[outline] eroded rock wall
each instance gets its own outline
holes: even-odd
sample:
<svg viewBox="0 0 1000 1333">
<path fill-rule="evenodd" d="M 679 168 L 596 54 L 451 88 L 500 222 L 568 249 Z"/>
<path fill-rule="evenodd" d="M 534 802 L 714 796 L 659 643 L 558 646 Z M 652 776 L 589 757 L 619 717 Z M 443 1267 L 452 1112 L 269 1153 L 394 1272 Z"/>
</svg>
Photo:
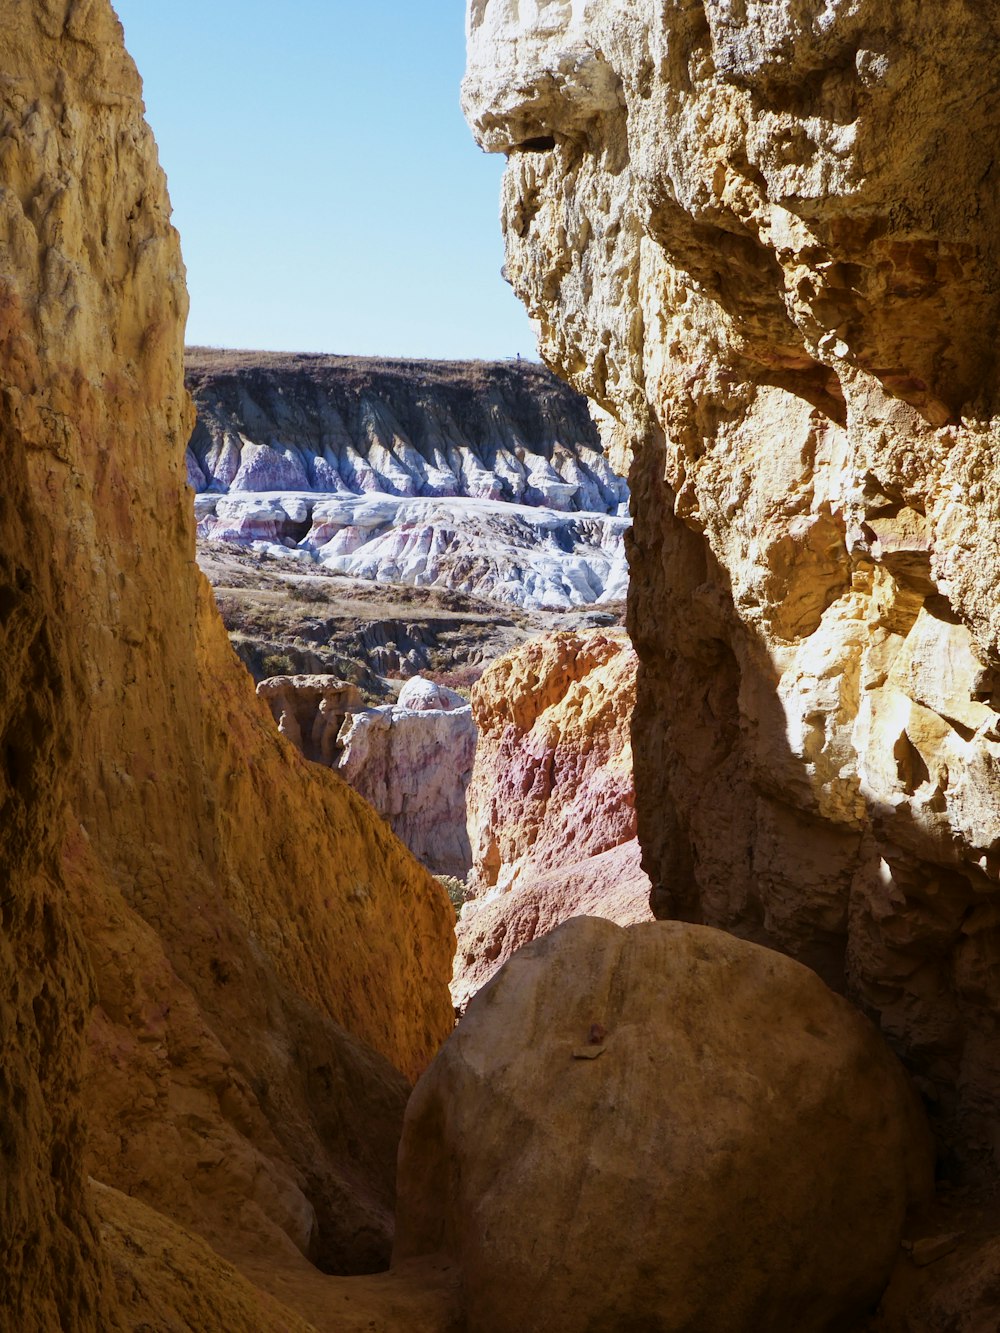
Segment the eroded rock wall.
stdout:
<svg viewBox="0 0 1000 1333">
<path fill-rule="evenodd" d="M 997 509 L 997 177 L 992 159 L 1000 96 L 997 13 L 955 0 L 928 9 L 917 4 L 680 3 L 612 0 L 520 6 L 472 0 L 465 109 L 482 146 L 508 154 L 502 209 L 509 279 L 540 326 L 543 357 L 608 411 L 607 435 L 634 452 L 630 628 L 641 661 L 634 732 L 639 832 L 657 913 L 719 925 L 807 960 L 876 1016 L 959 1143 L 993 1146 L 1000 1107 L 996 1036 L 1000 1004 L 1000 833 Z"/>
<path fill-rule="evenodd" d="M 365 580 L 447 590 L 509 605 L 558 609 L 623 600 L 627 575 L 623 541 L 628 484 L 611 471 L 585 400 L 537 363 L 407 361 L 190 349 L 187 374 L 199 416 L 186 457 L 200 536 Z"/>
<path fill-rule="evenodd" d="M 460 1008 L 503 964 L 516 949 L 574 915 L 592 915 L 627 925 L 649 918 L 649 882 L 640 865 L 632 771 L 630 720 L 635 701 L 637 658 L 624 630 L 594 630 L 586 632 L 565 631 L 535 638 L 491 664 L 472 691 L 473 715 L 479 734 L 468 800 L 468 821 L 472 844 L 471 899 L 463 905 L 457 930 L 458 943 L 452 993 Z"/>
<path fill-rule="evenodd" d="M 143 121 L 140 84 L 108 1 L 12 0 L 0 18 L 5 77 L 0 94 L 0 371 L 5 481 L 2 505 L 3 666 L 0 864 L 7 1000 L 2 1111 L 16 1171 L 5 1201 L 5 1315 L 25 1312 L 17 1328 L 113 1328 L 110 1296 L 82 1186 L 86 1173 L 135 1195 L 232 1251 L 294 1247 L 327 1268 L 375 1266 L 387 1253 L 395 1144 L 407 1087 L 448 1030 L 452 913 L 444 893 L 354 795 L 279 738 L 232 651 L 194 558 L 194 534 L 183 458 L 193 419 L 183 384 L 184 273 L 153 141 Z"/>
<path fill-rule="evenodd" d="M 616 513 L 628 489 L 610 470 L 585 400 L 541 366 L 527 362 L 445 362 L 189 350 L 186 376 L 199 414 L 187 458 L 195 491 L 272 492 L 279 491 L 416 496 L 457 496 L 547 506 L 560 510 Z"/>
</svg>

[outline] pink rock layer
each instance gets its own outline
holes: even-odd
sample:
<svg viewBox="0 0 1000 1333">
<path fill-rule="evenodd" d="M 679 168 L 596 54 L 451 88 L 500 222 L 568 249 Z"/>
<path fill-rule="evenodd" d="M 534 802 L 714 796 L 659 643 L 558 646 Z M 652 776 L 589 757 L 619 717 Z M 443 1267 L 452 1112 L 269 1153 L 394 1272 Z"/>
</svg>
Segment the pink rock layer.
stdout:
<svg viewBox="0 0 1000 1333">
<path fill-rule="evenodd" d="M 566 632 L 535 639 L 491 665 L 472 692 L 473 714 L 480 733 L 468 804 L 473 857 L 472 898 L 462 909 L 452 995 L 460 1008 L 519 946 L 575 915 L 588 914 L 626 925 L 649 918 L 649 882 L 642 869 L 636 835 L 630 728 L 636 683 L 636 657 L 624 630 L 601 630 L 582 633 Z"/>
</svg>

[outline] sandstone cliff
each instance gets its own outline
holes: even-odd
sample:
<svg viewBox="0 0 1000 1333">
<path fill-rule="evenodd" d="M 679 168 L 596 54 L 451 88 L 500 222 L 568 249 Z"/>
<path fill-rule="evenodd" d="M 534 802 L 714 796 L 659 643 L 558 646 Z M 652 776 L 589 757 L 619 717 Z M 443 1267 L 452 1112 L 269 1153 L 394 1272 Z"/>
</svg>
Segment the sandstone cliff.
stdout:
<svg viewBox="0 0 1000 1333">
<path fill-rule="evenodd" d="M 997 177 L 993 163 L 1000 68 L 997 17 L 955 0 L 933 7 L 868 0 L 846 5 L 615 2 L 518 7 L 478 0 L 469 8 L 470 62 L 463 101 L 481 145 L 508 154 L 502 206 L 509 278 L 540 326 L 543 357 L 608 411 L 608 436 L 633 453 L 630 629 L 640 660 L 634 739 L 639 835 L 657 914 L 710 923 L 794 953 L 869 1010 L 915 1072 L 948 1140 L 962 1151 L 995 1148 L 1000 1104 L 995 1038 L 1000 996 L 1000 753 L 997 417 Z"/>
<path fill-rule="evenodd" d="M 467 806 L 473 861 L 470 885 L 473 895 L 461 911 L 452 994 L 460 1007 L 520 946 L 574 915 L 591 915 L 626 925 L 649 918 L 649 882 L 641 867 L 636 832 L 630 720 L 635 700 L 636 658 L 625 632 L 597 630 L 583 633 L 563 632 L 535 639 L 491 664 L 472 691 L 473 714 L 479 735 Z"/>
<path fill-rule="evenodd" d="M 0 1114 L 10 1172 L 3 1213 L 4 1326 L 24 1330 L 115 1328 L 117 1303 L 84 1188 L 88 1172 L 193 1228 L 237 1258 L 255 1248 L 340 1269 L 377 1266 L 389 1242 L 395 1144 L 409 1077 L 421 1070 L 450 1027 L 451 908 L 438 886 L 342 782 L 305 762 L 279 735 L 231 651 L 207 586 L 197 572 L 183 453 L 193 424 L 182 372 L 183 269 L 153 142 L 143 122 L 140 86 L 109 2 L 12 1 L 0 18 L 5 77 L 0 94 L 0 373 L 5 479 L 2 500 L 0 855 L 6 986 Z"/>
</svg>

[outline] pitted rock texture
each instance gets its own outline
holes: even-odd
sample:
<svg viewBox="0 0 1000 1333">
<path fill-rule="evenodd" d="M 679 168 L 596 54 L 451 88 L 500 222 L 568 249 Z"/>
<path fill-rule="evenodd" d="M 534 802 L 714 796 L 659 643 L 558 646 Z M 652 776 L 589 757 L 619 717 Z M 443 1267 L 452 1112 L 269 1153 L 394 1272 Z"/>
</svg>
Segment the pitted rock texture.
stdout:
<svg viewBox="0 0 1000 1333">
<path fill-rule="evenodd" d="M 3 1318 L 20 1330 L 115 1328 L 117 1298 L 82 1184 L 87 1172 L 234 1252 L 296 1250 L 329 1269 L 375 1267 L 388 1252 L 396 1139 L 408 1086 L 451 1027 L 452 912 L 444 893 L 357 796 L 283 742 L 233 654 L 194 555 L 194 530 L 183 460 L 194 418 L 183 386 L 182 331 L 187 306 L 180 253 L 152 138 L 142 119 L 141 87 L 109 0 L 12 0 L 0 13 L 0 390 L 5 480 L 0 508 L 0 633 L 3 637 L 0 858 L 6 987 L 0 1100 L 8 1179 L 3 1201 Z"/>
<path fill-rule="evenodd" d="M 522 949 L 478 996 L 410 1098 L 400 1153 L 399 1204 L 394 1261 L 438 1253 L 457 1261 L 469 1333 L 529 1333 L 655 1329 L 662 1333 L 824 1333 L 847 1328 L 876 1301 L 897 1256 L 906 1206 L 930 1191 L 932 1152 L 917 1098 L 874 1027 L 808 969 L 777 953 L 703 927 L 654 921 L 624 929 L 605 921 L 579 917 Z"/>
<path fill-rule="evenodd" d="M 472 897 L 461 909 L 452 993 L 459 1008 L 520 946 L 573 915 L 592 915 L 626 925 L 649 918 L 649 882 L 641 867 L 636 833 L 630 719 L 635 700 L 636 657 L 624 630 L 598 630 L 586 632 L 562 632 L 537 638 L 492 663 L 472 690 L 473 714 L 479 735 L 468 801 L 473 868 L 469 881 Z"/>
<path fill-rule="evenodd" d="M 628 488 L 609 466 L 584 400 L 535 363 L 399 361 L 195 350 L 188 354 L 188 377 L 200 415 L 187 455 L 188 478 L 195 491 L 199 535 L 362 579 L 444 588 L 512 605 L 561 609 L 623 599 L 627 580 L 624 546 Z"/>
<path fill-rule="evenodd" d="M 472 0 L 464 107 L 482 146 L 508 154 L 502 209 L 509 279 L 540 326 L 543 357 L 606 410 L 606 436 L 633 453 L 630 630 L 641 662 L 634 730 L 639 836 L 658 914 L 708 922 L 779 947 L 810 963 L 867 1008 L 914 1070 L 953 1144 L 994 1148 L 1000 1116 L 1000 1073 L 995 1056 L 1000 990 L 1000 748 L 997 415 L 997 181 L 991 149 L 1000 108 L 1000 17 L 954 0 L 927 10 L 913 0 L 808 6 L 793 2 L 657 4 L 650 0 L 509 6 L 501 0 Z"/>
</svg>

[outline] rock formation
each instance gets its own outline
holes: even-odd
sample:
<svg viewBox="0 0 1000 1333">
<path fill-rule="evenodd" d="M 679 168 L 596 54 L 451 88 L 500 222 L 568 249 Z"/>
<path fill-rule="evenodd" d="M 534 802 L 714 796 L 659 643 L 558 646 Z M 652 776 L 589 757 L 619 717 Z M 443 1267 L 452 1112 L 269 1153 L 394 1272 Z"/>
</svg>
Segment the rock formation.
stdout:
<svg viewBox="0 0 1000 1333">
<path fill-rule="evenodd" d="M 464 878 L 472 863 L 466 823 L 466 797 L 476 746 L 476 730 L 467 701 L 456 692 L 414 675 L 404 684 L 395 703 L 366 709 L 359 688 L 336 677 L 322 674 L 270 677 L 257 684 L 257 695 L 267 701 L 280 732 L 308 759 L 334 769 L 386 820 L 397 836 L 433 874 Z"/>
<path fill-rule="evenodd" d="M 280 732 L 310 760 L 335 768 L 342 751 L 340 732 L 347 716 L 364 707 L 360 690 L 354 685 L 331 675 L 296 675 L 270 677 L 257 684 L 257 696 L 266 700 Z"/>
<path fill-rule="evenodd" d="M 540 326 L 543 357 L 607 410 L 607 436 L 633 452 L 630 629 L 640 660 L 634 739 L 639 835 L 657 914 L 713 924 L 793 953 L 864 1005 L 919 1077 L 943 1135 L 960 1153 L 996 1147 L 1000 1108 L 996 1029 L 1000 998 L 1000 749 L 997 416 L 997 172 L 992 168 L 1000 68 L 997 17 L 954 0 L 933 7 L 873 0 L 813 7 L 787 1 L 520 5 L 472 0 L 465 110 L 483 147 L 508 154 L 502 206 L 509 279 Z"/>
<path fill-rule="evenodd" d="M 120 1294 L 104 1254 L 85 1183 L 89 1174 L 206 1238 L 239 1263 L 252 1250 L 333 1270 L 377 1267 L 390 1237 L 395 1145 L 408 1086 L 449 1030 L 452 911 L 442 890 L 352 792 L 281 740 L 232 652 L 196 562 L 183 459 L 193 422 L 182 380 L 183 269 L 153 142 L 142 118 L 140 85 L 109 1 L 11 0 L 0 17 L 5 78 L 0 93 L 0 376 L 5 483 L 0 501 L 0 868 L 5 986 L 0 1110 L 6 1163 L 2 1210 L 3 1326 L 20 1331 L 117 1328 Z"/>
<path fill-rule="evenodd" d="M 215 351 L 191 348 L 187 357 L 187 380 L 198 414 L 186 461 L 196 492 L 231 493 L 292 491 L 350 495 L 463 497 L 544 506 L 557 510 L 615 514 L 627 495 L 627 486 L 608 466 L 585 400 L 538 364 L 416 361 Z"/>
<path fill-rule="evenodd" d="M 478 996 L 411 1098 L 401 1147 L 395 1260 L 440 1253 L 457 1261 L 469 1333 L 655 1329 L 662 1333 L 827 1333 L 864 1314 L 883 1288 L 898 1250 L 907 1204 L 930 1190 L 932 1153 L 917 1098 L 873 1027 L 808 969 L 776 953 L 707 929 L 680 923 L 650 922 L 628 928 L 581 917 L 522 949 Z"/>
<path fill-rule="evenodd" d="M 415 676 L 405 683 L 395 704 L 354 712 L 341 734 L 343 750 L 337 770 L 388 822 L 396 834 L 433 873 L 465 879 L 472 861 L 466 822 L 466 796 L 476 751 L 477 733 L 470 706 L 459 693 Z"/>
<path fill-rule="evenodd" d="M 473 863 L 470 885 L 473 896 L 461 910 L 452 994 L 459 1008 L 520 946 L 575 914 L 601 917 L 626 925 L 649 918 L 649 882 L 641 868 L 636 832 L 630 723 L 635 697 L 636 658 L 624 630 L 564 632 L 538 638 L 491 664 L 473 690 L 473 715 L 479 736 L 468 801 Z"/>
<path fill-rule="evenodd" d="M 348 1291 L 331 1273 L 369 1271 L 384 1262 L 391 1233 L 395 1154 L 408 1087 L 451 1029 L 452 910 L 439 887 L 357 795 L 278 734 L 236 660 L 199 572 L 183 457 L 193 422 L 182 380 L 181 331 L 187 301 L 164 183 L 142 115 L 139 84 L 109 0 L 11 0 L 0 13 L 5 78 L 0 89 L 0 431 L 7 466 L 0 502 L 0 914 L 5 975 L 0 1113 L 6 1187 L 0 1206 L 3 1326 L 19 1333 L 88 1332 L 198 1323 L 200 1329 L 433 1329 L 459 1324 L 447 1261 L 426 1257 L 442 1238 L 434 1216 L 454 1174 L 438 1167 L 441 1121 L 472 1124 L 459 1149 L 474 1152 L 464 1188 L 501 1181 L 511 1203 L 520 1185 L 502 1176 L 512 1144 L 543 1143 L 548 1108 L 560 1105 L 542 1077 L 546 1043 L 586 1014 L 596 1060 L 581 1060 L 617 1099 L 593 1106 L 605 1145 L 619 1099 L 613 1072 L 624 1065 L 632 1108 L 642 1067 L 660 1089 L 664 1049 L 635 1044 L 668 971 L 655 946 L 611 948 L 623 960 L 622 1008 L 592 1015 L 595 984 L 609 974 L 561 967 L 537 985 L 538 1016 L 563 997 L 547 1034 L 531 1027 L 517 992 L 525 963 L 512 962 L 512 1005 L 494 1005 L 501 978 L 477 1013 L 508 1016 L 483 1026 L 492 1061 L 506 1060 L 510 1042 L 528 1074 L 534 1136 L 481 1103 L 484 1081 L 433 1124 L 419 1108 L 412 1119 L 404 1170 L 406 1209 L 396 1272 L 358 1280 Z M 690 1006 L 705 998 L 697 979 L 720 956 L 728 981 L 743 973 L 754 995 L 729 997 L 706 1095 L 730 1087 L 753 1101 L 718 1108 L 717 1165 L 738 1142 L 755 1201 L 769 1197 L 755 1171 L 800 1204 L 806 1189 L 789 1169 L 792 1119 L 819 1146 L 807 1215 L 780 1240 L 772 1269 L 780 1301 L 806 1315 L 827 1299 L 840 1312 L 856 1308 L 877 1290 L 905 1204 L 908 1106 L 898 1078 L 860 1022 L 778 956 L 707 940 L 677 983 Z M 878 897 L 858 878 L 854 939 L 889 996 L 923 991 L 907 1007 L 904 1033 L 931 1085 L 950 1090 L 958 1055 L 964 1111 L 988 1126 L 992 1108 L 985 1037 L 992 983 L 989 861 L 969 869 L 966 848 L 981 834 L 974 782 L 962 788 L 969 824 L 919 915 L 900 905 L 900 860 L 886 841 L 901 819 L 920 841 L 927 782 L 905 746 L 899 760 L 914 788 L 886 817 L 887 833 L 867 815 L 858 837 L 887 865 Z M 914 651 L 900 659 L 905 593 L 922 597 L 922 608 L 950 637 L 949 690 L 968 664 L 960 624 L 942 616 L 941 513 L 928 502 L 930 574 L 938 593 L 922 594 L 919 524 L 870 525 L 872 586 L 884 611 L 888 679 L 872 683 L 967 731 L 970 715 L 935 695 Z M 670 651 L 649 669 L 647 703 L 678 671 L 675 611 L 688 605 L 692 648 L 707 654 L 704 617 L 716 610 L 718 653 L 752 665 L 752 616 L 742 621 L 722 594 L 722 574 L 701 599 L 658 605 L 684 564 L 662 566 L 653 540 L 663 522 L 675 536 L 689 530 L 648 504 L 666 447 L 647 420 L 649 441 L 637 467 L 648 515 L 636 549 L 651 553 L 639 604 L 666 617 L 638 624 L 646 654 L 662 634 Z M 953 455 L 916 455 L 904 470 L 896 417 L 872 446 L 872 476 L 880 458 L 899 459 L 903 502 L 917 513 L 921 469 L 936 457 L 943 468 L 972 458 L 971 435 L 955 434 Z M 723 672 L 706 697 L 728 727 L 707 732 L 710 763 L 720 733 L 731 740 L 736 794 L 749 789 L 750 729 L 734 735 L 734 695 Z M 717 435 L 734 449 L 720 470 L 737 484 L 754 441 L 752 407 L 769 396 L 754 383 L 743 418 L 738 387 Z M 470 1324 L 481 1314 L 495 1278 L 472 1225 L 461 1254 Z M 576 1132 L 562 1155 L 545 1154 L 551 1192 L 532 1194 L 565 1208 L 590 1140 Z M 794 568 L 841 520 L 833 504 L 781 545 Z M 950 615 L 960 620 L 989 570 L 956 565 Z M 812 863 L 819 883 L 845 837 L 826 808 Z M 479 1018 L 452 1044 L 428 1088 L 445 1087 L 475 1039 Z M 748 1265 L 724 1264 L 737 1313 L 758 1295 Z M 860 444 L 815 457 L 829 485 L 854 467 Z M 954 954 L 935 1039 L 921 1004 Z M 664 807 L 673 831 L 691 828 L 691 791 L 673 791 Z M 662 1291 L 668 1263 L 650 1281 L 642 1246 L 626 1255 L 637 1286 Z M 951 939 L 956 880 L 983 889 Z M 829 1249 L 818 1266 L 794 1247 L 818 1220 Z M 600 356 L 580 359 L 612 381 L 623 362 L 610 336 Z M 592 1303 L 594 1267 L 576 1242 L 565 1252 Z M 776 1087 L 800 1069 L 805 1085 L 769 1102 L 755 1067 Z M 638 337 L 632 286 L 618 290 L 616 311 Z M 934 22 L 942 29 L 939 65 L 947 79 L 951 6 Z M 644 996 L 643 1022 L 599 1029 Z M 878 964 L 877 946 L 887 940 L 914 969 Z M 759 1135 L 726 1137 L 771 1123 L 783 1136 L 778 1152 Z M 608 89 L 584 60 L 579 71 L 604 108 Z M 772 311 L 765 301 L 752 342 L 765 350 Z M 747 675 L 747 703 L 765 698 L 763 670 Z M 798 583 L 780 604 L 794 622 L 795 606 L 811 605 Z M 982 515 L 971 483 L 956 501 L 961 514 Z M 672 893 L 689 904 L 700 880 L 675 877 Z M 940 256 L 938 299 L 946 303 L 952 254 Z M 691 318 L 704 333 L 708 296 L 692 294 Z M 780 366 L 768 389 L 799 401 Z M 623 158 L 610 190 L 637 188 Z M 713 1145 L 707 1128 L 682 1142 L 692 1153 Z M 707 362 L 710 425 L 712 392 L 730 392 Z M 978 730 L 967 743 L 972 758 L 991 754 Z M 677 938 L 676 927 L 648 926 L 646 940 Z M 715 436 L 691 465 L 717 463 Z M 737 1043 L 729 1019 L 743 1014 L 746 1039 Z M 510 1237 L 507 1205 L 495 1213 L 500 1234 Z M 661 847 L 647 806 L 650 856 Z M 930 391 L 913 410 L 939 414 Z M 893 501 L 868 519 L 900 518 Z M 748 1039 L 755 1024 L 782 1041 Z M 677 1203 L 685 1192 L 683 1169 L 673 1174 Z M 602 1159 L 584 1161 L 587 1188 Z M 573 262 L 554 277 L 572 286 Z"/>
<path fill-rule="evenodd" d="M 363 579 L 448 588 L 513 605 L 559 608 L 621 600 L 627 580 L 623 542 L 628 486 L 610 470 L 584 400 L 537 365 L 382 361 L 348 358 L 195 351 L 188 355 L 188 379 L 200 414 L 186 457 L 201 538 L 234 543 Z"/>
<path fill-rule="evenodd" d="M 335 769 L 385 819 L 399 838 L 433 874 L 465 878 L 472 861 L 466 822 L 466 793 L 471 776 L 476 746 L 476 729 L 468 702 L 456 692 L 415 675 L 404 684 L 395 703 L 366 709 L 356 687 L 330 676 L 285 676 L 266 679 L 257 686 L 257 694 L 268 701 L 280 731 L 309 759 Z"/>
</svg>

